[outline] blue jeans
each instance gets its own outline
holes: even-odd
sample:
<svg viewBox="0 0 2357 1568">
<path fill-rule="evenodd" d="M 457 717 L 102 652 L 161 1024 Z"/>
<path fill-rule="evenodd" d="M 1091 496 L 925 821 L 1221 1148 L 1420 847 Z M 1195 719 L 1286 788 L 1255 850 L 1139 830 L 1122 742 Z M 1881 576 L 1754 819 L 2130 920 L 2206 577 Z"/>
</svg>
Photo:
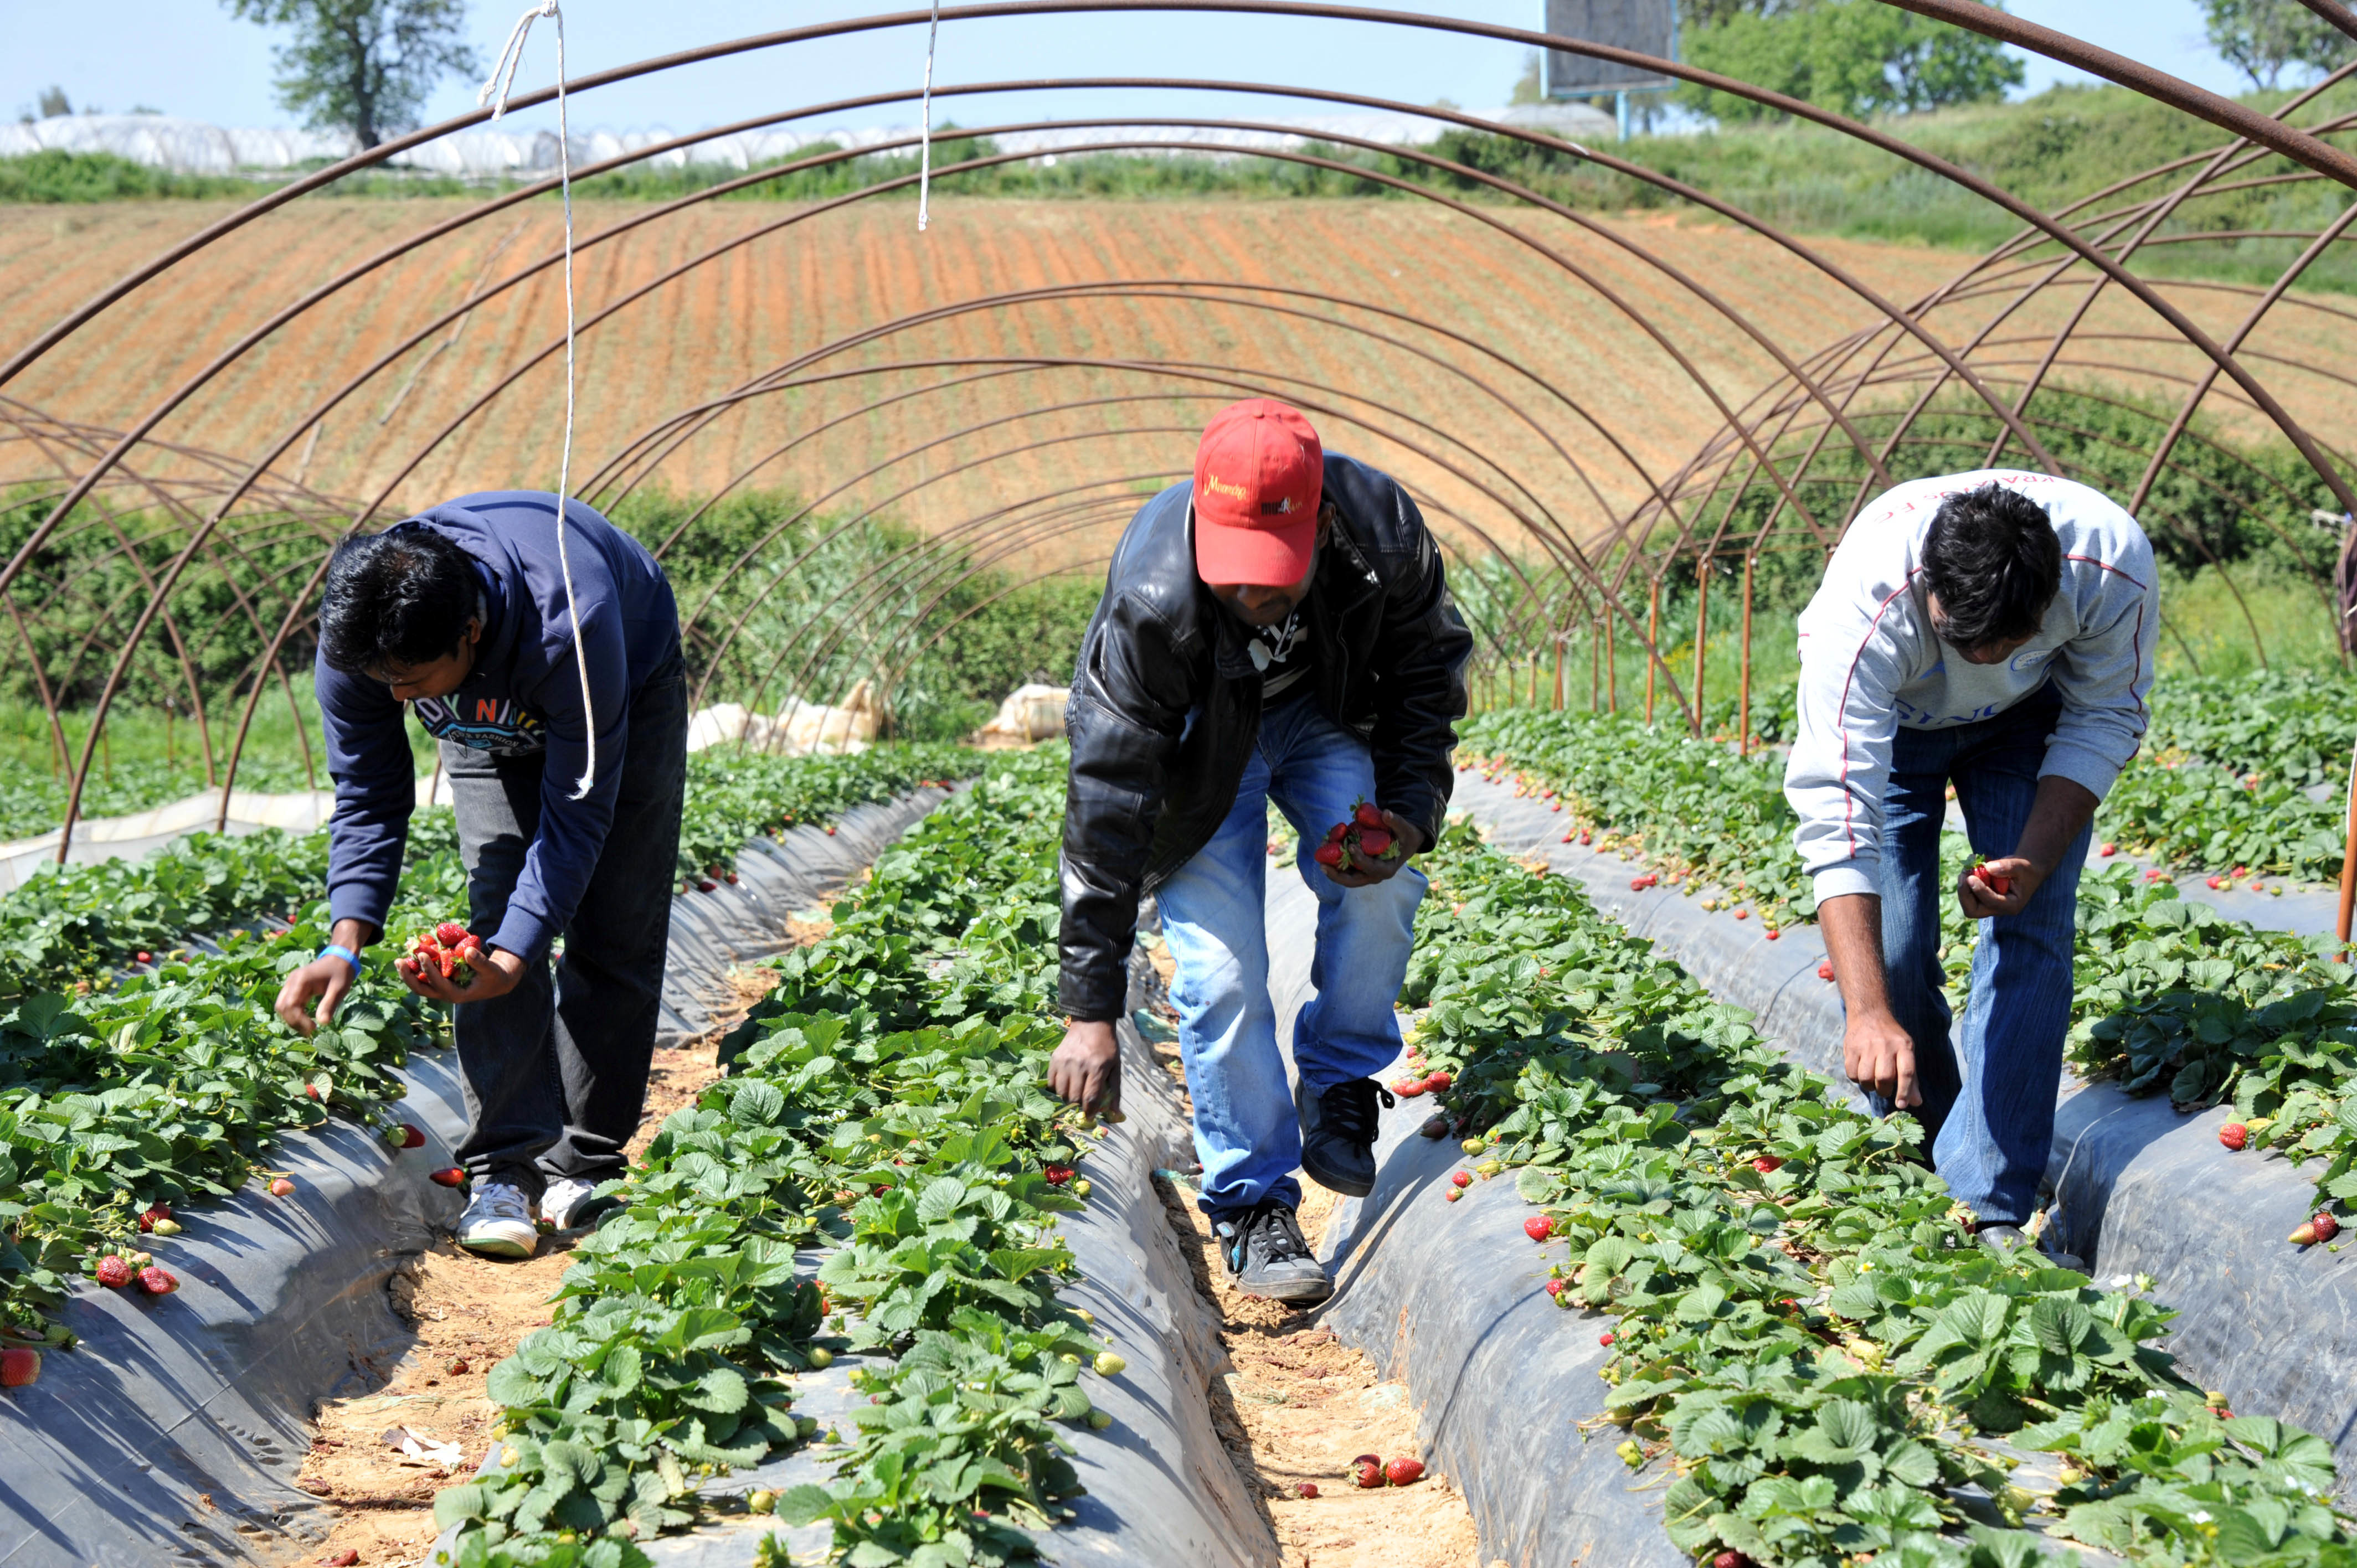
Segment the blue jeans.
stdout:
<svg viewBox="0 0 2357 1568">
<path fill-rule="evenodd" d="M 1310 857 L 1331 824 L 1348 818 L 1356 800 L 1375 798 L 1372 759 L 1366 745 L 1326 717 L 1315 700 L 1306 695 L 1265 712 L 1230 812 L 1203 848 L 1157 890 L 1156 898 L 1175 968 L 1172 992 L 1202 1175 L 1202 1206 L 1214 1215 L 1271 1199 L 1297 1206 L 1300 1131 L 1285 1061 L 1277 1044 L 1265 931 L 1268 800 L 1273 800 L 1301 837 L 1296 865 L 1319 905 L 1311 980 L 1315 993 L 1295 1020 L 1293 1058 L 1302 1082 L 1313 1090 L 1376 1073 L 1394 1058 L 1403 1045 L 1394 1011 L 1412 947 L 1413 919 L 1427 884 L 1412 865 L 1385 882 L 1349 889 L 1333 883 Z"/>
<path fill-rule="evenodd" d="M 1913 1039 L 1922 1105 L 1918 1109 L 1934 1166 L 1954 1195 L 1986 1222 L 2020 1224 L 2030 1217 L 2048 1159 L 2073 987 L 2076 890 L 2093 828 L 2083 831 L 2021 914 L 1982 919 L 1962 1031 L 1953 1045 L 1939 950 L 1943 901 L 1955 896 L 1940 871 L 1940 843 L 1946 786 L 1953 780 L 1971 845 L 1983 859 L 2010 855 L 2030 815 L 2047 743 L 2061 711 L 2060 698 L 2050 686 L 1990 720 L 1936 731 L 1898 729 L 1886 796 L 1881 864 L 1882 937 L 1890 1000 L 1898 1020 Z M 1889 1103 L 1873 1096 L 1875 1111 L 1888 1114 Z"/>
</svg>

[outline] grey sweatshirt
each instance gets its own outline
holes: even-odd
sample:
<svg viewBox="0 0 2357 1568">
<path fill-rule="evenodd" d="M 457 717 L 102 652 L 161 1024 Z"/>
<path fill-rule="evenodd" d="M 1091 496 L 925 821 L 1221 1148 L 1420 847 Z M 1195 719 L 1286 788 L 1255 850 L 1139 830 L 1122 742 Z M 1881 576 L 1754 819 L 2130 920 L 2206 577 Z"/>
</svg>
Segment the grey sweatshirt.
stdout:
<svg viewBox="0 0 2357 1568">
<path fill-rule="evenodd" d="M 2052 682 L 2063 703 L 2040 776 L 2064 776 L 2103 798 L 2141 744 L 2159 624 L 2157 576 L 2150 543 L 2134 518 L 2099 492 L 2069 480 L 2014 470 L 1986 470 L 1902 483 L 1872 501 L 1849 527 L 1800 623 L 1799 734 L 1788 762 L 1785 792 L 1800 820 L 1795 841 L 1819 899 L 1878 891 L 1884 798 L 1897 728 L 1935 729 L 1975 723 L 1998 714 Z M 1922 538 L 1943 499 L 1993 481 L 2015 487 L 2048 510 L 2063 555 L 2060 588 L 2035 638 L 2003 664 L 1982 665 L 1953 657 L 1932 631 L 1921 572 Z"/>
</svg>

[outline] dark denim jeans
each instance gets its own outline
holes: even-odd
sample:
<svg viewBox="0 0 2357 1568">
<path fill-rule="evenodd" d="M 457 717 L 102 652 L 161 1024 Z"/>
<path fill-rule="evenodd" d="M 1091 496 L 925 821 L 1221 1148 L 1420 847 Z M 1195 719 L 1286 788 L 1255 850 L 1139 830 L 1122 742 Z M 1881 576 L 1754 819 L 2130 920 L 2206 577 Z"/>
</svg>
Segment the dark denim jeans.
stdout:
<svg viewBox="0 0 2357 1568">
<path fill-rule="evenodd" d="M 1881 864 L 1882 933 L 1890 999 L 1898 1020 L 1914 1040 L 1922 1104 L 1918 1111 L 1935 1167 L 1954 1195 L 1986 1222 L 2022 1223 L 2031 1216 L 2048 1158 L 2073 986 L 2076 890 L 2093 829 L 2083 831 L 2020 915 L 1982 919 L 1963 1026 L 1953 1043 L 1939 951 L 1943 902 L 1955 895 L 1940 872 L 1940 843 L 1947 785 L 1953 781 L 1973 849 L 1984 859 L 2011 854 L 2032 809 L 2045 751 L 2061 706 L 2051 686 L 1990 719 L 1949 729 L 1898 731 L 1887 793 Z M 1887 1114 L 1889 1105 L 1875 1096 L 1875 1109 Z"/>
<path fill-rule="evenodd" d="M 597 1183 L 623 1173 L 625 1146 L 640 1122 L 658 1019 L 683 795 L 687 701 L 683 666 L 676 654 L 631 695 L 628 740 L 612 823 L 590 882 L 564 937 L 561 962 L 527 965 L 523 983 L 504 996 L 455 1009 L 454 1031 L 471 1126 L 456 1156 L 475 1176 L 511 1182 L 536 1198 L 548 1180 L 565 1176 Z M 471 929 L 487 933 L 498 928 L 540 821 L 544 753 L 505 757 L 443 742 L 440 754 L 450 783 L 468 881 Z"/>
</svg>

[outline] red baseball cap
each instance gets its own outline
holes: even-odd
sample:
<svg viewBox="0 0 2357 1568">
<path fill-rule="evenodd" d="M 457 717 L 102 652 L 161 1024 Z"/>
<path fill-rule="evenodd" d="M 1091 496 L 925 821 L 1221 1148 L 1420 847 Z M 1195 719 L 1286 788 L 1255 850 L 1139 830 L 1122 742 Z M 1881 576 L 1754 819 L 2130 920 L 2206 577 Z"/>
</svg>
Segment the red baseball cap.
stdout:
<svg viewBox="0 0 2357 1568">
<path fill-rule="evenodd" d="M 1199 446 L 1194 472 L 1195 550 L 1200 577 L 1210 584 L 1285 587 L 1301 580 L 1310 568 L 1322 490 L 1322 444 L 1300 412 L 1270 399 L 1249 399 L 1222 408 L 1209 423 Z"/>
</svg>

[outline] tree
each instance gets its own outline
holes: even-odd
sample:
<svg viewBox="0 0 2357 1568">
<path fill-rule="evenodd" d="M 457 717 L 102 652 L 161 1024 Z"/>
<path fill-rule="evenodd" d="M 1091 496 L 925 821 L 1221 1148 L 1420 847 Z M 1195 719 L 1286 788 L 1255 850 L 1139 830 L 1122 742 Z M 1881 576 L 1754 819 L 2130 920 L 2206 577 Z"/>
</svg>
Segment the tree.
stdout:
<svg viewBox="0 0 2357 1568">
<path fill-rule="evenodd" d="M 2260 90 L 2275 90 L 2287 68 L 2303 67 L 2319 73 L 2329 72 L 2351 58 L 2352 41 L 2347 34 L 2296 0 L 2204 0 L 2206 33 L 2214 48 Z"/>
<path fill-rule="evenodd" d="M 73 112 L 67 94 L 60 86 L 53 85 L 42 91 L 38 98 L 38 113 L 44 118 L 70 115 Z"/>
<path fill-rule="evenodd" d="M 1688 62 L 1851 116 L 1907 113 L 2001 99 L 2006 89 L 2023 82 L 2026 69 L 1996 41 L 1870 0 L 1821 0 L 1770 12 L 1730 9 L 1713 26 L 1687 32 L 1684 43 Z M 1754 102 L 1688 84 L 1678 90 L 1679 102 L 1698 113 L 1721 120 L 1748 121 L 1776 117 L 1776 112 Z"/>
<path fill-rule="evenodd" d="M 461 40 L 465 0 L 224 0 L 238 18 L 295 30 L 293 42 L 273 52 L 280 105 L 306 116 L 311 128 L 350 130 L 363 148 L 377 145 L 387 133 L 411 128 L 428 94 L 445 74 L 474 74 L 479 69 L 472 50 Z"/>
<path fill-rule="evenodd" d="M 1524 52 L 1523 70 L 1512 89 L 1509 102 L 1514 105 L 1535 104 L 1544 101 L 1542 56 L 1538 49 L 1531 49 Z"/>
</svg>

